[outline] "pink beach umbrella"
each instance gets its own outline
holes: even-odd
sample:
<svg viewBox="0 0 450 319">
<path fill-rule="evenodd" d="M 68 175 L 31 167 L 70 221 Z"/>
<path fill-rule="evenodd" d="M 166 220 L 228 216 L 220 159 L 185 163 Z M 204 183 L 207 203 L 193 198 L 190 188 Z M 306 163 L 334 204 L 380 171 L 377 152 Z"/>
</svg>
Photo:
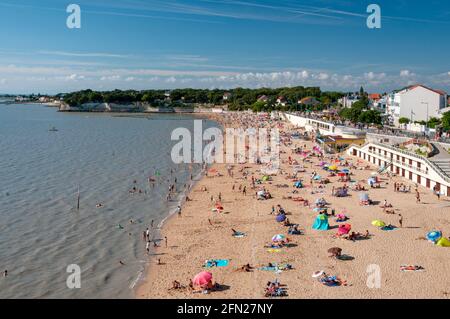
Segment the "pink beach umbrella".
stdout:
<svg viewBox="0 0 450 319">
<path fill-rule="evenodd" d="M 212 279 L 213 278 L 212 273 L 204 271 L 196 275 L 193 279 L 193 285 L 203 287 L 207 285 Z"/>
<path fill-rule="evenodd" d="M 339 236 L 344 235 L 349 233 L 351 229 L 351 225 L 349 224 L 344 224 L 339 226 L 337 235 Z"/>
</svg>

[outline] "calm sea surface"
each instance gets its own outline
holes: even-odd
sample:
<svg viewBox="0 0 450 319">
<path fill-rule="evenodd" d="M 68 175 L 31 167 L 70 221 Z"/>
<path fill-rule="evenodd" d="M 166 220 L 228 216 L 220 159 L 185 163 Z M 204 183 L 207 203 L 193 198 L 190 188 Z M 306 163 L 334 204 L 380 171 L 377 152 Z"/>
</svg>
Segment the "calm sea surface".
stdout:
<svg viewBox="0 0 450 319">
<path fill-rule="evenodd" d="M 177 142 L 170 139 L 172 130 L 183 126 L 193 131 L 193 117 L 179 115 L 119 116 L 108 114 L 76 113 L 58 113 L 56 109 L 35 105 L 0 105 L 0 271 L 9 270 L 6 278 L 0 277 L 0 298 L 133 298 L 136 285 L 148 261 L 142 234 L 153 219 L 155 226 L 174 209 L 183 195 L 184 185 L 190 182 L 190 165 L 174 165 L 170 157 L 171 148 Z M 68 289 L 66 282 L 69 274 L 66 267 L 76 263 L 81 269 L 81 289 Z M 177 177 L 177 194 L 169 204 L 166 200 L 169 186 Z M 203 120 L 203 128 L 217 126 L 214 122 Z M 195 177 L 200 173 L 200 165 L 193 165 L 192 172 Z M 76 210 L 78 187 L 80 187 L 80 211 Z M 151 175 L 157 181 L 153 187 L 147 180 Z M 129 193 L 134 186 L 143 192 Z M 102 209 L 95 206 L 99 203 L 103 203 Z M 54 126 L 58 131 L 49 131 Z"/>
</svg>

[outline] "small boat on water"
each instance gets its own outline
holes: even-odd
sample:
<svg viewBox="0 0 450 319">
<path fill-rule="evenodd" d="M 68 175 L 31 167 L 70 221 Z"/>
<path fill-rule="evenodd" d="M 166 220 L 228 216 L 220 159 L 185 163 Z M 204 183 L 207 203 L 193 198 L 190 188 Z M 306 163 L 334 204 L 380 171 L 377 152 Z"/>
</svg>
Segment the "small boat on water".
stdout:
<svg viewBox="0 0 450 319">
<path fill-rule="evenodd" d="M 52 126 L 49 130 L 49 132 L 58 132 L 58 129 L 53 126 L 53 128 Z"/>
</svg>

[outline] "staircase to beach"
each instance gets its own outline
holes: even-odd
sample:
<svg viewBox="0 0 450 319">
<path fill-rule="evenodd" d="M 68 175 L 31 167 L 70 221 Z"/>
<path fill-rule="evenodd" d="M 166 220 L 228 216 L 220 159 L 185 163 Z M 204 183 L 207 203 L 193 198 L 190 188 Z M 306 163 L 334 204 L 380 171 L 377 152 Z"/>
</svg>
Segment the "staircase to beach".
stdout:
<svg viewBox="0 0 450 319">
<path fill-rule="evenodd" d="M 430 158 L 429 158 L 431 162 L 433 162 L 445 175 L 450 176 L 450 154 L 438 143 L 432 143 L 434 147 L 438 150 L 437 154 Z"/>
</svg>

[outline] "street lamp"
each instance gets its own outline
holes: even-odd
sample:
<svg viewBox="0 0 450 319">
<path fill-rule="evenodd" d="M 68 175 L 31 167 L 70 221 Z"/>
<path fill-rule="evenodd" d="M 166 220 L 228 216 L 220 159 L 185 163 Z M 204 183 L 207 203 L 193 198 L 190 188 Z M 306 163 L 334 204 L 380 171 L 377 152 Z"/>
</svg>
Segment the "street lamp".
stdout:
<svg viewBox="0 0 450 319">
<path fill-rule="evenodd" d="M 426 104 L 427 106 L 426 121 L 426 128 L 428 129 L 429 113 L 428 111 L 429 107 L 429 103 L 427 102 L 421 102 L 421 104 Z"/>
</svg>

